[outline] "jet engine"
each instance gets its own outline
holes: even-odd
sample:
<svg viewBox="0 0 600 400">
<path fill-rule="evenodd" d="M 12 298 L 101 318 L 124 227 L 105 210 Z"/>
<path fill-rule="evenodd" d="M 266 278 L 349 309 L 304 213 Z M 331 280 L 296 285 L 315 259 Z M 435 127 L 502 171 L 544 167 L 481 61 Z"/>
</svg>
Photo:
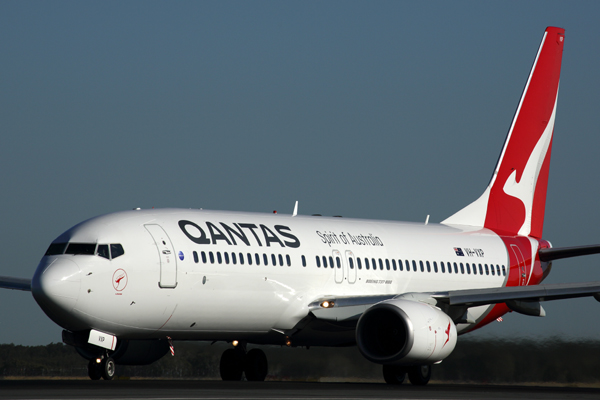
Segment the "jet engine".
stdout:
<svg viewBox="0 0 600 400">
<path fill-rule="evenodd" d="M 443 360 L 455 349 L 457 338 L 456 326 L 448 315 L 436 307 L 420 302 L 401 299 L 392 299 L 376 304 L 365 311 L 358 322 L 356 330 L 356 341 L 359 349 L 365 358 L 375 363 L 390 365 L 405 365 L 430 364 Z"/>
</svg>

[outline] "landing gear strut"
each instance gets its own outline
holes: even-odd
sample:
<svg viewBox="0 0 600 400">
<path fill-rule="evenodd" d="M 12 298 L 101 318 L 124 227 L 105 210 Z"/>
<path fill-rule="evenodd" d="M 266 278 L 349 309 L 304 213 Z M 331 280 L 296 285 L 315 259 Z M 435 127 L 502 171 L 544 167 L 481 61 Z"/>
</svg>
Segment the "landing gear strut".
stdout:
<svg viewBox="0 0 600 400">
<path fill-rule="evenodd" d="M 99 380 L 101 377 L 105 380 L 111 380 L 114 378 L 116 370 L 116 365 L 114 361 L 111 357 L 107 356 L 102 356 L 95 359 L 90 360 L 88 364 L 88 376 L 93 380 Z"/>
<path fill-rule="evenodd" d="M 410 382 L 414 385 L 422 386 L 426 385 L 429 381 L 432 373 L 431 369 L 431 365 L 421 365 L 417 366 L 413 366 L 408 369 L 408 375 Z"/>
<path fill-rule="evenodd" d="M 414 385 L 421 386 L 426 385 L 429 381 L 431 377 L 431 365 L 403 366 L 383 365 L 383 374 L 385 382 L 389 384 L 398 385 L 403 383 L 407 374 L 410 382 Z"/>
<path fill-rule="evenodd" d="M 402 366 L 387 365 L 383 365 L 383 374 L 385 382 L 389 384 L 395 385 L 399 385 L 403 383 L 405 379 L 406 375 L 407 368 Z"/>
<path fill-rule="evenodd" d="M 220 361 L 220 374 L 223 381 L 241 381 L 244 373 L 248 381 L 264 381 L 268 371 L 268 364 L 267 359 L 263 351 L 259 349 L 252 349 L 246 353 L 245 348 L 245 344 L 240 343 L 236 348 L 225 350 Z"/>
</svg>

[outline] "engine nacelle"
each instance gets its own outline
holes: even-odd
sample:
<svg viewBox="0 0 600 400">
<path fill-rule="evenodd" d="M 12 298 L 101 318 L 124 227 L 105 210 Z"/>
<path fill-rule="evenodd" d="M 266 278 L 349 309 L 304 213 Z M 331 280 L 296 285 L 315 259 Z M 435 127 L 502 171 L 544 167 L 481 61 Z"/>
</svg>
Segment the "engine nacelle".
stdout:
<svg viewBox="0 0 600 400">
<path fill-rule="evenodd" d="M 401 299 L 393 299 L 376 304 L 365 311 L 358 322 L 356 330 L 356 341 L 359 349 L 365 358 L 375 363 L 393 365 L 431 364 L 443 360 L 455 349 L 457 338 L 456 326 L 447 314 L 435 307 L 421 302 Z"/>
</svg>

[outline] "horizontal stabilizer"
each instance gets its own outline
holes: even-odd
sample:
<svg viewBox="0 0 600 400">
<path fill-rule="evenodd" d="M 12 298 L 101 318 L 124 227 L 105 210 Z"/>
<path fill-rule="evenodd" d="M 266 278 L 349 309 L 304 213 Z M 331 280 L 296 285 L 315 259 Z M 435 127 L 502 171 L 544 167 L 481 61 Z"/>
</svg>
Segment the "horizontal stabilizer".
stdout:
<svg viewBox="0 0 600 400">
<path fill-rule="evenodd" d="M 0 276 L 0 288 L 27 291 L 31 291 L 31 280 L 29 279 Z"/>
<path fill-rule="evenodd" d="M 575 257 L 596 254 L 600 253 L 600 245 L 588 245 L 586 246 L 569 247 L 559 248 L 552 248 L 540 249 L 538 253 L 540 260 L 546 262 L 559 259 Z"/>
</svg>

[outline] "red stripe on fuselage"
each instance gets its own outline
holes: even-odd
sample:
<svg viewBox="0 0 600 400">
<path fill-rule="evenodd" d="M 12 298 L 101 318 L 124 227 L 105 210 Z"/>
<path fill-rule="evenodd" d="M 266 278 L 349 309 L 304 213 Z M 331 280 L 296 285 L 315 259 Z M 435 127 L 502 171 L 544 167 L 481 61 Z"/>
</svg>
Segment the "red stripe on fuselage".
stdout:
<svg viewBox="0 0 600 400">
<path fill-rule="evenodd" d="M 505 236 L 499 235 L 505 246 L 507 251 L 510 268 L 507 272 L 508 276 L 505 286 L 537 285 L 543 280 L 543 272 L 538 255 L 539 248 L 550 246 L 546 241 L 539 241 L 535 240 L 535 254 L 532 254 L 532 246 L 529 238 L 521 236 Z M 504 303 L 499 303 L 494 306 L 483 319 L 472 328 L 468 330 L 469 332 L 480 328 L 494 321 L 499 317 L 511 311 Z M 520 261 L 520 255 L 524 257 Z"/>
</svg>

